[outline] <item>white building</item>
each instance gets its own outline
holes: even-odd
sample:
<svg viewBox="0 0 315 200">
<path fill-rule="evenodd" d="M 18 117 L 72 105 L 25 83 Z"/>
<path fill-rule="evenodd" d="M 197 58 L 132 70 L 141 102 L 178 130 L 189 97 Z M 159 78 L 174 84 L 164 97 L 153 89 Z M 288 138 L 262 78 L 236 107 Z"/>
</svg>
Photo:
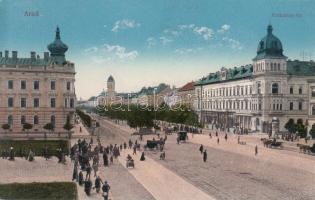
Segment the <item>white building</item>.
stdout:
<svg viewBox="0 0 315 200">
<path fill-rule="evenodd" d="M 295 123 L 299 118 L 310 127 L 315 121 L 315 63 L 312 61 L 308 62 L 302 61 L 290 61 L 283 54 L 282 42 L 272 33 L 272 27 L 270 24 L 267 29 L 267 34 L 258 44 L 257 54 L 252 63 L 247 65 L 230 69 L 223 68 L 219 71 L 215 73 L 211 73 L 207 76 L 199 80 L 195 85 L 195 95 L 196 93 L 195 107 L 202 121 L 206 124 L 215 124 L 223 128 L 237 127 L 239 130 L 248 131 L 271 132 L 271 121 L 273 117 L 278 118 L 280 122 L 280 131 L 285 131 L 284 125 L 290 119 L 294 119 Z"/>
</svg>

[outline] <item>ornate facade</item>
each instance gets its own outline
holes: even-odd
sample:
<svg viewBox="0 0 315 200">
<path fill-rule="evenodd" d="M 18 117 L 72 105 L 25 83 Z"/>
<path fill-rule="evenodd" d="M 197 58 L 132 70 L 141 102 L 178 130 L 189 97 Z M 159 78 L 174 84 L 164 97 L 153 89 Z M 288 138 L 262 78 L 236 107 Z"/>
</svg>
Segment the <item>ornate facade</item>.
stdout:
<svg viewBox="0 0 315 200">
<path fill-rule="evenodd" d="M 68 118 L 72 121 L 75 110 L 76 99 L 74 81 L 75 83 L 75 68 L 74 64 L 66 60 L 65 53 L 68 49 L 67 45 L 61 41 L 60 32 L 59 28 L 57 27 L 55 39 L 48 47 L 49 52 L 45 52 L 43 58 L 32 51 L 29 58 L 18 58 L 18 51 L 12 51 L 12 55 L 9 57 L 9 51 L 5 50 L 4 55 L 0 52 L 0 123 L 2 127 L 5 123 L 10 126 L 9 130 L 0 129 L 0 133 L 17 134 L 24 134 L 23 129 L 23 124 L 27 123 L 33 125 L 32 129 L 27 133 L 41 133 L 45 131 L 43 128 L 48 122 L 52 124 L 55 132 L 62 133 L 67 131 L 62 129 Z"/>
<path fill-rule="evenodd" d="M 270 24 L 267 29 L 267 35 L 259 42 L 256 56 L 251 64 L 230 69 L 223 68 L 216 73 L 212 73 L 198 81 L 195 86 L 195 107 L 202 121 L 206 124 L 215 124 L 220 127 L 225 128 L 235 128 L 241 131 L 271 132 L 271 121 L 276 118 L 280 121 L 280 131 L 285 131 L 284 126 L 289 119 L 294 119 L 295 123 L 300 118 L 309 128 L 315 121 L 315 63 L 312 61 L 294 61 L 288 60 L 283 54 L 282 42 L 272 33 L 272 27 Z"/>
</svg>

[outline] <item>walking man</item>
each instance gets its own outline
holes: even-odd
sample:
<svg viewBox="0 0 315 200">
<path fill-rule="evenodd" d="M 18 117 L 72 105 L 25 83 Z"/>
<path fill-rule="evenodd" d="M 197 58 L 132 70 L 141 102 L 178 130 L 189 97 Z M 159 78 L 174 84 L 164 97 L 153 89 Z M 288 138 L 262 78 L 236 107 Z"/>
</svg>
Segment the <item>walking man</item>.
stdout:
<svg viewBox="0 0 315 200">
<path fill-rule="evenodd" d="M 217 144 L 219 144 L 219 136 L 217 139 Z"/>
<path fill-rule="evenodd" d="M 199 150 L 202 155 L 203 151 L 204 148 L 202 144 L 199 149 Z"/>
<path fill-rule="evenodd" d="M 258 153 L 258 146 L 256 144 L 255 149 L 255 157 Z"/>
<path fill-rule="evenodd" d="M 208 151 L 204 150 L 203 155 L 203 161 L 206 162 L 207 160 L 207 152 Z"/>
</svg>

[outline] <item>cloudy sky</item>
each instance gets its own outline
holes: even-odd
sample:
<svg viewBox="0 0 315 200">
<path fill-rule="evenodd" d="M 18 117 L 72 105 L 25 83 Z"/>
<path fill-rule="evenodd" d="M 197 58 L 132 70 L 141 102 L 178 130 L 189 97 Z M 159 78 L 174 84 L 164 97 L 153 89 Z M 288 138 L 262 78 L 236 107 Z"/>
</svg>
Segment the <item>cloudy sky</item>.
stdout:
<svg viewBox="0 0 315 200">
<path fill-rule="evenodd" d="M 274 34 L 281 39 L 284 49 L 284 53 L 291 59 L 308 59 L 315 59 L 315 1 L 307 0 L 271 0 L 267 1 L 225 0 L 74 0 L 0 0 L 0 50 L 18 50 L 21 57 L 28 57 L 30 51 L 35 51 L 42 55 L 49 43 L 53 41 L 56 27 L 60 27 L 62 40 L 70 47 L 65 57 L 76 64 L 76 89 L 78 98 L 86 98 L 100 93 L 105 86 L 107 77 L 111 74 L 115 77 L 117 91 L 122 92 L 138 91 L 144 86 L 150 86 L 163 82 L 173 85 L 179 86 L 215 71 L 223 66 L 232 67 L 252 63 L 251 59 L 255 56 L 258 42 L 266 33 L 267 24 L 271 23 L 274 29 Z M 36 16 L 26 16 L 32 11 Z"/>
</svg>

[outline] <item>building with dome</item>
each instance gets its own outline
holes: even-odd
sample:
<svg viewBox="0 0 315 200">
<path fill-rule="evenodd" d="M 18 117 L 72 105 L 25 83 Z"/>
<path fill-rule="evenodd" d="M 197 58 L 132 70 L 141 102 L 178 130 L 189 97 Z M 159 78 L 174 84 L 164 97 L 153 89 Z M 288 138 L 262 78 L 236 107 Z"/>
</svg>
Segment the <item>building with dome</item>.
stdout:
<svg viewBox="0 0 315 200">
<path fill-rule="evenodd" d="M 312 61 L 306 61 L 290 60 L 283 54 L 284 50 L 281 42 L 273 33 L 273 29 L 270 24 L 267 28 L 267 34 L 259 41 L 256 55 L 253 59 L 251 64 L 249 64 L 228 69 L 223 67 L 215 73 L 211 73 L 197 81 L 195 85 L 195 94 L 196 96 L 194 106 L 202 122 L 209 126 L 215 125 L 225 129 L 234 129 L 239 132 L 260 132 L 271 133 L 272 119 L 278 119 L 280 131 L 286 131 L 285 126 L 289 119 L 293 119 L 296 122 L 301 121 L 310 128 L 315 122 L 315 63 Z"/>
<path fill-rule="evenodd" d="M 38 136 L 42 137 L 37 133 L 43 133 L 48 131 L 43 128 L 46 124 L 51 124 L 54 128 L 54 132 L 60 135 L 69 133 L 63 127 L 68 119 L 72 122 L 76 103 L 75 84 L 75 68 L 74 63 L 66 60 L 65 54 L 69 47 L 61 41 L 60 30 L 57 26 L 55 36 L 55 40 L 47 46 L 49 52 L 45 52 L 42 58 L 35 52 L 30 52 L 30 57 L 24 58 L 18 57 L 18 52 L 13 50 L 10 56 L 8 50 L 4 50 L 4 55 L 0 51 L 0 124 L 2 128 L 0 128 L 0 134 L 12 135 L 17 136 L 26 135 L 26 131 L 23 128 L 23 124 L 31 124 L 33 129 L 27 130 L 29 136 L 34 133 Z M 2 127 L 10 127 L 8 129 Z"/>
</svg>

